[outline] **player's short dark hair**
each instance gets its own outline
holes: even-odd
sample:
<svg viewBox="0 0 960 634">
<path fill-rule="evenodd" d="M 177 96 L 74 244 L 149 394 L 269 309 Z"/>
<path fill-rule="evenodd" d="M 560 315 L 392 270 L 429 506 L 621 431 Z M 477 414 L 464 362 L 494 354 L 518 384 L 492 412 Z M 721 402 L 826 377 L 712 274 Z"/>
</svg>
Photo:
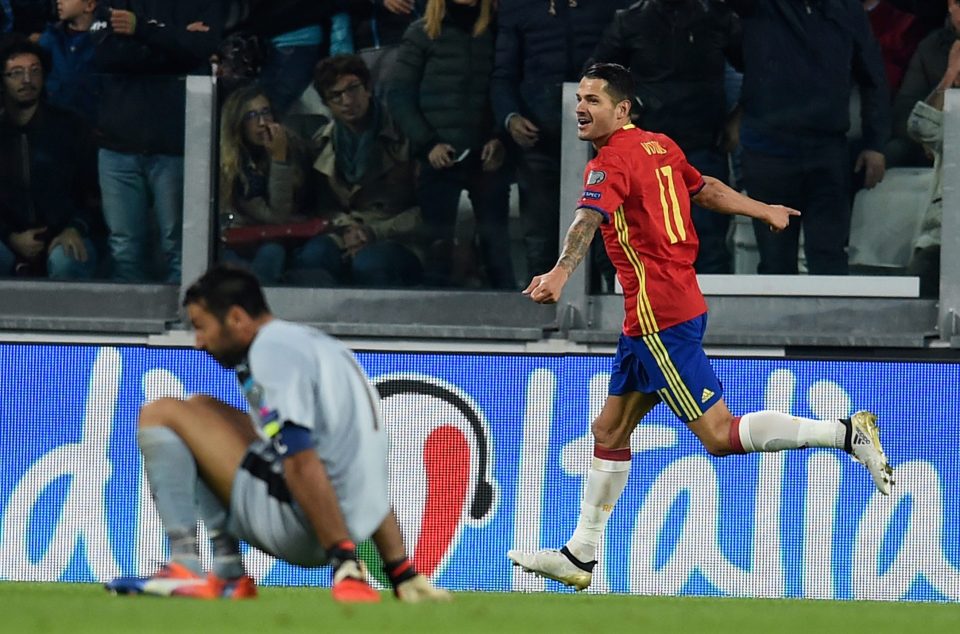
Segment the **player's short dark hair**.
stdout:
<svg viewBox="0 0 960 634">
<path fill-rule="evenodd" d="M 364 61 L 360 56 L 351 54 L 341 54 L 325 58 L 318 62 L 314 70 L 313 85 L 320 97 L 325 100 L 326 91 L 333 87 L 342 76 L 349 75 L 356 75 L 369 90 L 371 86 L 371 77 L 369 69 Z"/>
<path fill-rule="evenodd" d="M 616 103 L 626 100 L 634 104 L 635 94 L 635 83 L 632 75 L 629 70 L 620 64 L 610 63 L 595 63 L 586 69 L 583 74 L 583 78 L 604 80 L 606 84 L 606 90 Z"/>
<path fill-rule="evenodd" d="M 218 265 L 210 269 L 187 289 L 182 303 L 183 307 L 196 303 L 222 321 L 231 307 L 238 306 L 254 318 L 259 317 L 270 312 L 258 280 L 254 274 L 244 269 L 227 265 Z"/>
</svg>

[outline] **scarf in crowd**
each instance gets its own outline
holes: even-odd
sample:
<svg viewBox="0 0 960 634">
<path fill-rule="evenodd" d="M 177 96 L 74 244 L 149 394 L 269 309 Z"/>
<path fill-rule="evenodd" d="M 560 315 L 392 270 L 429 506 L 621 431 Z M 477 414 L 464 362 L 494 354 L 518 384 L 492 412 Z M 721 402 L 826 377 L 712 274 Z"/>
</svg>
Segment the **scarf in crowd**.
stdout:
<svg viewBox="0 0 960 634">
<path fill-rule="evenodd" d="M 376 141 L 380 131 L 382 121 L 382 109 L 378 100 L 374 98 L 370 103 L 369 123 L 360 133 L 355 133 L 346 126 L 338 122 L 334 124 L 333 139 L 335 151 L 336 170 L 346 183 L 353 184 L 360 183 L 366 174 L 375 170 L 379 167 L 380 155 L 377 149 Z"/>
</svg>

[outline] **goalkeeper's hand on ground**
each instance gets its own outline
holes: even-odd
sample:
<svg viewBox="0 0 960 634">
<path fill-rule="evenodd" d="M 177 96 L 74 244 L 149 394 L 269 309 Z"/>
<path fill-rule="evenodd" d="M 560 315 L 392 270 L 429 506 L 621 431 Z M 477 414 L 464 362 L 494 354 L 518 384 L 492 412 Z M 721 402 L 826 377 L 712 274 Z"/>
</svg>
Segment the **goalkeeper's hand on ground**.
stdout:
<svg viewBox="0 0 960 634">
<path fill-rule="evenodd" d="M 357 559 L 353 543 L 345 539 L 327 550 L 334 570 L 332 586 L 332 598 L 339 602 L 349 602 L 368 603 L 377 602 L 381 599 L 379 593 L 368 584 L 366 568 L 362 562 Z"/>
<path fill-rule="evenodd" d="M 403 602 L 413 603 L 424 602 L 447 602 L 453 599 L 452 593 L 444 589 L 435 587 L 427 578 L 419 574 L 417 574 L 395 586 L 395 593 L 398 599 Z"/>
</svg>

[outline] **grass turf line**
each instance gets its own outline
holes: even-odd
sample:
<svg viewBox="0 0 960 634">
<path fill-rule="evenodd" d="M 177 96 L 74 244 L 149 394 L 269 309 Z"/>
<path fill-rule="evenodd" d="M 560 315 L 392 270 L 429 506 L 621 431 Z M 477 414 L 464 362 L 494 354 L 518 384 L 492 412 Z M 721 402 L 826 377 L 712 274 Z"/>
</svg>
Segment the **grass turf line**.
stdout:
<svg viewBox="0 0 960 634">
<path fill-rule="evenodd" d="M 955 633 L 960 631 L 960 605 L 898 602 L 856 602 L 636 596 L 459 592 L 451 604 L 403 605 L 386 592 L 381 603 L 375 605 L 347 606 L 333 603 L 327 590 L 312 588 L 262 588 L 258 600 L 240 602 L 111 596 L 97 584 L 54 584 L 0 582 L 0 604 L 8 607 L 0 623 L 0 632 L 23 634 L 62 632 L 71 634 L 194 633 L 212 634 L 326 632 L 416 633 L 449 632 L 480 633 L 545 632 L 550 634 L 608 632 L 743 634 L 755 632 L 783 634 L 813 634 L 912 631 L 921 626 L 924 634 Z"/>
</svg>

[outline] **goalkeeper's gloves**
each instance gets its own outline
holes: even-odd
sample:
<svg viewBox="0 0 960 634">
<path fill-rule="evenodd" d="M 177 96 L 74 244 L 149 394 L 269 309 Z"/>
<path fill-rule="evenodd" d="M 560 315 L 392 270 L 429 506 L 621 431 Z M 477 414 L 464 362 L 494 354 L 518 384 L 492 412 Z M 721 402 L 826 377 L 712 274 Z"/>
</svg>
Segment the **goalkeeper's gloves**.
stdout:
<svg viewBox="0 0 960 634">
<path fill-rule="evenodd" d="M 357 559 L 355 546 L 350 540 L 342 540 L 327 550 L 330 563 L 334 571 L 332 587 L 332 595 L 334 600 L 341 602 L 376 602 L 380 600 L 380 594 L 367 583 L 367 572 L 363 563 Z"/>
<path fill-rule="evenodd" d="M 425 577 L 417 573 L 412 564 L 406 557 L 397 561 L 385 563 L 384 569 L 394 588 L 394 593 L 399 600 L 404 602 L 413 603 L 424 601 L 452 601 L 452 595 L 449 591 L 436 587 Z"/>
</svg>

